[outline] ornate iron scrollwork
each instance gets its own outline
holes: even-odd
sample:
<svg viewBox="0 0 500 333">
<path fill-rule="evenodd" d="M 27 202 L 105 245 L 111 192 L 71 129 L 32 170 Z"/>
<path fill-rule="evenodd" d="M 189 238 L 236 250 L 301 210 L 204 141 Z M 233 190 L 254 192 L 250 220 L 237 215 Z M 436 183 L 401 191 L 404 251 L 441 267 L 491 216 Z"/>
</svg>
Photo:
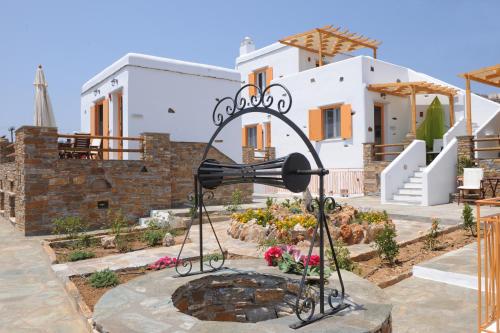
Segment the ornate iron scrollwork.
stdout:
<svg viewBox="0 0 500 333">
<path fill-rule="evenodd" d="M 213 111 L 212 118 L 213 122 L 216 126 L 220 126 L 224 122 L 225 118 L 224 113 L 230 117 L 236 116 L 238 112 L 251 107 L 259 107 L 267 109 L 272 107 L 276 99 L 276 109 L 281 114 L 286 114 L 291 109 L 292 103 L 292 98 L 288 89 L 280 84 L 272 84 L 268 86 L 263 90 L 258 86 L 251 84 L 246 84 L 237 91 L 235 97 L 226 97 L 218 101 Z M 282 91 L 281 98 L 277 99 L 270 93 L 272 88 L 278 88 Z M 248 97 L 243 96 L 243 92 L 251 89 L 255 90 L 256 94 L 248 94 Z M 278 89 L 274 89 L 275 92 Z"/>
</svg>

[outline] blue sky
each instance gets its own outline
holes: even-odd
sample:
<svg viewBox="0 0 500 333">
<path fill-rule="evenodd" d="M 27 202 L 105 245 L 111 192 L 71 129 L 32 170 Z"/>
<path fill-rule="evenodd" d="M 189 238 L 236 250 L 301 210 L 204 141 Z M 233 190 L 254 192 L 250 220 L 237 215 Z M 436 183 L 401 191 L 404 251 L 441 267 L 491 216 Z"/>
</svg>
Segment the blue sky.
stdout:
<svg viewBox="0 0 500 333">
<path fill-rule="evenodd" d="M 336 1 L 317 2 L 288 0 L 258 1 L 171 1 L 85 0 L 45 1 L 2 0 L 0 6 L 0 135 L 6 134 L 8 127 L 32 123 L 33 107 L 33 80 L 37 64 L 43 64 L 48 82 L 57 122 L 61 132 L 68 132 L 79 129 L 80 88 L 84 82 L 127 52 L 137 52 L 234 68 L 234 60 L 238 53 L 239 44 L 244 36 L 252 36 L 258 48 L 270 44 L 282 37 L 329 24 L 339 25 L 367 36 L 384 41 L 377 53 L 380 59 L 413 68 L 459 86 L 464 87 L 464 81 L 457 77 L 458 73 L 498 63 L 500 54 L 500 27 L 498 20 L 500 1 L 490 0 Z M 472 90 L 479 92 L 495 92 L 495 88 L 476 84 Z"/>
</svg>

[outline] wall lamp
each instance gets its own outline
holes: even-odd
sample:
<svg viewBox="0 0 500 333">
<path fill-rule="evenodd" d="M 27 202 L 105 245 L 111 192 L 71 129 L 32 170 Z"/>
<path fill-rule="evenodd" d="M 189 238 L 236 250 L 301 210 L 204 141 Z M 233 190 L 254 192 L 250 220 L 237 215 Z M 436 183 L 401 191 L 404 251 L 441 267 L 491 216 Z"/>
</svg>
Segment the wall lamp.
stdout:
<svg viewBox="0 0 500 333">
<path fill-rule="evenodd" d="M 115 77 L 112 81 L 111 79 L 111 85 L 114 86 L 118 85 L 118 81 Z"/>
</svg>

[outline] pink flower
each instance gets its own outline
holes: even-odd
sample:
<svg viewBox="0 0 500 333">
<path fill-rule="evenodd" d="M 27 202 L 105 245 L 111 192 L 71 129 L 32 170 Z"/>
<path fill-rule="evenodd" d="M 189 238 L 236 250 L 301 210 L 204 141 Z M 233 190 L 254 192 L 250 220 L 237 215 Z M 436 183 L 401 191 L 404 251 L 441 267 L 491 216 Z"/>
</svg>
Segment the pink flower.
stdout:
<svg viewBox="0 0 500 333">
<path fill-rule="evenodd" d="M 148 266 L 148 269 L 154 270 L 158 270 L 163 269 L 169 267 L 173 267 L 176 265 L 177 261 L 177 259 L 175 258 L 171 258 L 167 256 L 166 256 L 159 259 L 152 264 Z"/>
<path fill-rule="evenodd" d="M 269 266 L 276 266 L 279 260 L 282 256 L 283 251 L 280 247 L 276 246 L 270 248 L 265 252 L 264 257 L 267 262 Z"/>
</svg>

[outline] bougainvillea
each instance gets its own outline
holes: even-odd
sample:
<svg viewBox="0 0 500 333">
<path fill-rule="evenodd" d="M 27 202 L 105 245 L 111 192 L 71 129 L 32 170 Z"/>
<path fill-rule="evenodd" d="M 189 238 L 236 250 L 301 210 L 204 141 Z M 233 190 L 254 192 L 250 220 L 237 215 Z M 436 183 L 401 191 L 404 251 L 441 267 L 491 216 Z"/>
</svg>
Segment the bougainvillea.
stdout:
<svg viewBox="0 0 500 333">
<path fill-rule="evenodd" d="M 155 262 L 147 267 L 149 268 L 147 269 L 154 270 L 158 270 L 175 266 L 177 262 L 177 259 L 166 256 L 159 259 Z"/>
<path fill-rule="evenodd" d="M 298 274 L 302 274 L 305 268 L 307 261 L 307 255 L 303 255 L 294 245 L 285 245 L 283 246 L 274 246 L 270 248 L 265 252 L 264 257 L 269 266 L 278 266 L 280 270 L 286 273 Z M 310 276 L 319 275 L 320 256 L 314 254 L 310 256 L 307 274 Z M 325 266 L 325 276 L 328 277 L 331 273 L 329 268 Z"/>
</svg>

